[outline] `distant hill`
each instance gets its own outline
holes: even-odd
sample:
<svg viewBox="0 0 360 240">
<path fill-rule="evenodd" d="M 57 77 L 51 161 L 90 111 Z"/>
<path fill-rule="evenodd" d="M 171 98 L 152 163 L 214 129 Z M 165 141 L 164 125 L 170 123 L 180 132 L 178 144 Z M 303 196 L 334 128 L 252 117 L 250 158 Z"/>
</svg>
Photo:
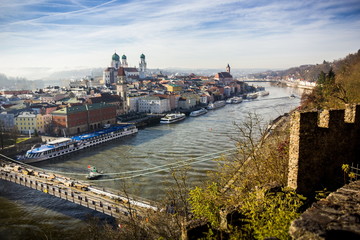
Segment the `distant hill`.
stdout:
<svg viewBox="0 0 360 240">
<path fill-rule="evenodd" d="M 336 60 L 332 62 L 328 62 L 324 60 L 323 63 L 314 65 L 302 65 L 297 67 L 293 67 L 285 70 L 271 71 L 273 70 L 258 73 L 254 74 L 249 74 L 251 75 L 248 77 L 264 79 L 267 78 L 280 78 L 285 79 L 283 78 L 291 77 L 295 79 L 301 79 L 307 81 L 312 81 L 310 82 L 316 81 L 319 75 L 322 71 L 326 73 L 331 69 L 336 73 L 340 72 L 344 65 L 345 64 L 352 61 L 352 59 L 357 57 L 354 56 L 359 55 L 360 49 L 356 54 L 350 54 L 346 57 L 342 59 Z"/>
<path fill-rule="evenodd" d="M 44 84 L 45 83 L 41 80 L 37 80 L 31 81 L 21 77 L 9 77 L 4 74 L 0 73 L 0 85 L 1 89 L 16 90 L 26 90 L 39 88 L 43 86 Z"/>
</svg>

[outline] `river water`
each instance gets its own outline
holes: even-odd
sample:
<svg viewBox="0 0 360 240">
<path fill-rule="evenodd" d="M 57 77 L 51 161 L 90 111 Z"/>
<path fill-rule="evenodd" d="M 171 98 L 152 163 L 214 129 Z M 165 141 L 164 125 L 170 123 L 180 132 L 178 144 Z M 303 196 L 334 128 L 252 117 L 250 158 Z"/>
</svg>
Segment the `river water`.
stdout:
<svg viewBox="0 0 360 240">
<path fill-rule="evenodd" d="M 290 98 L 291 93 L 301 97 L 301 90 L 286 87 L 272 86 L 268 83 L 257 83 L 257 85 L 265 86 L 270 95 L 252 100 L 246 100 L 239 104 L 229 104 L 222 108 L 211 111 L 204 115 L 192 118 L 188 117 L 183 122 L 167 125 L 158 125 L 139 130 L 137 135 L 118 140 L 63 158 L 36 163 L 34 166 L 67 174 L 72 173 L 68 176 L 85 179 L 88 165 L 93 165 L 107 175 L 96 181 L 96 185 L 121 191 L 125 188 L 137 196 L 157 201 L 162 200 L 171 180 L 170 169 L 188 163 L 191 168 L 188 172 L 190 181 L 194 185 L 204 180 L 208 171 L 215 168 L 216 164 L 212 159 L 230 151 L 236 146 L 231 137 L 237 134 L 234 123 L 239 123 L 246 117 L 249 112 L 259 114 L 266 123 L 298 106 L 300 101 L 299 97 L 295 98 Z M 95 216 L 101 219 L 112 220 L 96 212 L 48 195 L 15 184 L 0 180 L 0 239 L 25 239 L 32 236 L 39 237 L 59 234 L 63 236 L 74 231 L 78 232 L 84 225 L 84 221 L 88 215 Z"/>
</svg>

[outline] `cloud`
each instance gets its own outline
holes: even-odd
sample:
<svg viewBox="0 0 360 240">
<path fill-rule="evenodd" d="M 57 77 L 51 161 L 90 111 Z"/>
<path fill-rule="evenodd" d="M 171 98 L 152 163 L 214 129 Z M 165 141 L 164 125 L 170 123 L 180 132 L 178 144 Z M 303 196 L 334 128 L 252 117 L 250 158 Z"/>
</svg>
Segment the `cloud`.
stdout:
<svg viewBox="0 0 360 240">
<path fill-rule="evenodd" d="M 58 67 L 85 65 L 106 67 L 114 50 L 127 54 L 129 61 L 134 65 L 138 63 L 140 53 L 145 53 L 151 67 L 177 66 L 182 67 L 218 67 L 230 62 L 235 67 L 286 67 L 306 63 L 315 63 L 320 59 L 343 57 L 349 53 L 357 50 L 360 37 L 360 5 L 357 0 L 341 1 L 317 1 L 313 0 L 301 1 L 225 0 L 221 1 L 193 0 L 174 1 L 146 0 L 109 1 L 85 0 L 51 1 L 41 0 L 5 0 L 0 11 L 0 50 L 6 58 L 0 58 L 0 67 L 14 67 L 19 64 L 16 60 L 20 57 L 27 59 L 21 65 L 26 65 Z"/>
</svg>

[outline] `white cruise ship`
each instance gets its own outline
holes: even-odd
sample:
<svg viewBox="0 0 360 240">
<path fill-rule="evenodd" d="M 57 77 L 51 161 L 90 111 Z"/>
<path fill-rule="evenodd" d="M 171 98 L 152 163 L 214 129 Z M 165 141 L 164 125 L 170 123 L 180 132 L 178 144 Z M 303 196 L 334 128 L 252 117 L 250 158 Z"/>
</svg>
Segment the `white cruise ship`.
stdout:
<svg viewBox="0 0 360 240">
<path fill-rule="evenodd" d="M 135 125 L 115 125 L 107 128 L 89 133 L 76 136 L 68 138 L 59 138 L 53 141 L 41 145 L 39 144 L 34 146 L 29 150 L 28 150 L 24 156 L 20 156 L 18 160 L 25 163 L 30 163 L 37 162 L 54 158 L 62 156 L 68 154 L 112 140 L 116 139 L 130 135 L 136 134 L 138 130 Z"/>
<path fill-rule="evenodd" d="M 192 111 L 189 116 L 194 117 L 196 117 L 207 113 L 208 111 L 204 108 L 199 109 L 201 110 Z"/>
<path fill-rule="evenodd" d="M 177 122 L 185 119 L 185 117 L 186 117 L 184 113 L 170 113 L 172 114 L 168 114 L 164 116 L 164 117 L 160 119 L 160 123 L 164 124 L 168 124 Z"/>
<path fill-rule="evenodd" d="M 233 97 L 228 99 L 227 98 L 226 103 L 231 104 L 237 104 L 242 102 L 242 99 L 239 97 Z"/>
<path fill-rule="evenodd" d="M 219 108 L 220 108 L 226 105 L 226 102 L 224 101 L 215 101 L 214 103 L 210 103 L 207 107 L 208 110 L 213 110 Z"/>
<path fill-rule="evenodd" d="M 251 93 L 247 94 L 247 97 L 245 98 L 250 99 L 255 99 L 259 96 L 258 95 L 257 93 Z"/>
<path fill-rule="evenodd" d="M 267 91 L 261 91 L 259 92 L 260 96 L 264 97 L 262 96 L 268 96 L 269 94 L 269 92 Z"/>
</svg>

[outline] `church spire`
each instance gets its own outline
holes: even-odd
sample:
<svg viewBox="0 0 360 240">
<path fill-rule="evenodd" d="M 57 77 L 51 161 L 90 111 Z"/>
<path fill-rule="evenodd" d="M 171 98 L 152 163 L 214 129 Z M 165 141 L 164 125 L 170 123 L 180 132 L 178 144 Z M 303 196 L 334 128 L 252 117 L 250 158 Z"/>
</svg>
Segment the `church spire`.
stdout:
<svg viewBox="0 0 360 240">
<path fill-rule="evenodd" d="M 230 68 L 231 70 L 229 63 L 226 68 L 226 70 L 230 75 Z"/>
</svg>

